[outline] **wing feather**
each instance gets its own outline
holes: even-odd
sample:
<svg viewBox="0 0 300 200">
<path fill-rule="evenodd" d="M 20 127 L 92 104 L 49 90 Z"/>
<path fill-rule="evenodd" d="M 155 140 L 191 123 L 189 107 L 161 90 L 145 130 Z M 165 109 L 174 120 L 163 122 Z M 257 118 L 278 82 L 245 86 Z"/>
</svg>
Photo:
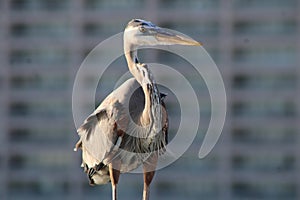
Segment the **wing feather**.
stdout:
<svg viewBox="0 0 300 200">
<path fill-rule="evenodd" d="M 94 113 L 87 118 L 84 123 L 77 131 L 80 137 L 81 143 L 82 141 L 82 146 L 83 150 L 88 152 L 90 156 L 92 156 L 98 163 L 102 162 L 106 159 L 113 148 L 115 143 L 117 139 L 117 135 L 115 127 L 115 122 L 113 118 L 108 117 L 107 110 L 103 109 L 98 112 Z M 104 163 L 107 164 L 109 163 Z"/>
</svg>

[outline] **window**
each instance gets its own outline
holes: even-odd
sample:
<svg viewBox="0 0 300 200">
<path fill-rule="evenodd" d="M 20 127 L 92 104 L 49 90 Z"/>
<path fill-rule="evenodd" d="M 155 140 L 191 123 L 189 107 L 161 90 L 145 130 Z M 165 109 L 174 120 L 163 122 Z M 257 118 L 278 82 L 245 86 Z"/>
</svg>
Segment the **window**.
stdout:
<svg viewBox="0 0 300 200">
<path fill-rule="evenodd" d="M 13 11 L 14 10 L 45 10 L 54 11 L 61 10 L 65 10 L 68 8 L 69 4 L 69 0 L 12 0 L 10 4 Z"/>
<path fill-rule="evenodd" d="M 30 131 L 27 129 L 12 129 L 11 131 L 10 129 L 9 136 L 9 140 L 12 142 L 17 142 L 27 140 L 30 135 Z"/>
<path fill-rule="evenodd" d="M 67 87 L 69 82 L 69 78 L 67 74 L 62 73 L 60 74 L 52 73 L 48 73 L 47 76 L 40 74 L 34 74 L 34 73 L 26 76 L 16 75 L 11 76 L 10 81 L 12 87 L 17 90 L 18 89 L 22 90 L 27 89 L 44 89 L 57 90 L 61 90 Z"/>
<path fill-rule="evenodd" d="M 245 171 L 254 171 L 258 172 L 259 171 L 269 173 L 286 171 L 287 172 L 291 170 L 295 169 L 296 163 L 296 161 L 294 157 L 290 155 L 271 155 L 260 153 L 261 154 L 249 155 L 235 155 L 232 159 L 232 165 L 234 170 Z"/>
<path fill-rule="evenodd" d="M 26 103 L 22 102 L 15 102 L 10 104 L 10 114 L 13 116 L 24 116 L 28 115 L 29 111 L 29 107 Z"/>
<path fill-rule="evenodd" d="M 61 182 L 56 180 L 49 180 L 45 181 L 41 180 L 30 180 L 26 181 L 22 180 L 9 180 L 8 185 L 8 190 L 9 196 L 13 198 L 14 199 L 24 199 L 24 195 L 29 196 L 29 194 L 31 198 L 35 199 L 34 196 L 41 196 L 37 198 L 40 199 L 44 199 L 46 196 L 46 199 L 58 199 L 62 197 L 60 196 L 54 196 L 57 195 L 65 194 L 68 192 L 69 188 L 69 183 L 68 183 L 64 181 Z"/>
<path fill-rule="evenodd" d="M 257 144 L 255 145 L 264 144 L 274 144 L 278 145 L 283 144 L 292 144 L 296 142 L 297 135 L 297 131 L 292 127 L 286 127 L 282 125 L 279 127 L 270 126 L 262 127 L 257 127 L 253 126 L 249 127 L 237 127 L 232 130 L 232 133 L 233 141 L 237 143 L 250 144 Z"/>
<path fill-rule="evenodd" d="M 236 182 L 232 184 L 232 188 L 233 196 L 240 198 L 263 199 L 296 199 L 297 197 L 297 187 L 295 183 L 291 183 L 271 182 L 257 182 L 253 183 L 245 182 Z"/>
<path fill-rule="evenodd" d="M 70 2 L 68 1 L 70 0 L 36 0 L 36 2 L 39 2 L 39 9 L 44 10 L 64 10 L 68 8 Z"/>
<path fill-rule="evenodd" d="M 23 35 L 27 35 L 28 30 L 26 29 L 28 29 L 26 25 L 27 24 L 15 24 L 11 26 L 11 34 L 16 37 L 23 36 Z"/>
<path fill-rule="evenodd" d="M 66 64 L 69 60 L 69 53 L 67 50 L 59 49 L 53 49 L 49 48 L 46 50 L 47 49 L 26 50 L 24 49 L 12 50 L 10 54 L 10 63 L 11 63 L 13 67 L 19 66 L 36 64 L 41 65 L 40 67 L 44 66 L 49 66 L 49 64 L 52 68 L 54 64 Z"/>
<path fill-rule="evenodd" d="M 46 169 L 52 170 L 53 169 L 64 169 L 64 167 L 68 167 L 71 161 L 71 159 L 68 153 L 57 150 L 58 151 L 50 151 L 37 153 L 27 158 L 28 160 L 28 167 L 40 167 Z"/>
<path fill-rule="evenodd" d="M 279 100 L 269 101 L 264 101 L 246 102 L 238 101 L 240 102 L 235 102 L 232 106 L 232 111 L 235 117 L 288 117 L 292 117 L 296 115 L 295 103 L 290 100 L 281 100 L 277 99 Z"/>
<path fill-rule="evenodd" d="M 29 64 L 31 62 L 30 53 L 29 51 L 23 50 L 13 50 L 15 51 L 11 52 L 10 57 L 10 63 L 13 64 Z"/>
<path fill-rule="evenodd" d="M 24 143 L 28 144 L 32 143 L 39 144 L 57 144 L 66 143 L 68 140 L 69 135 L 65 133 L 71 132 L 70 131 L 70 130 L 64 127 L 54 126 L 56 127 L 45 127 L 42 129 L 37 127 L 21 128 L 12 128 L 9 132 L 9 141 L 12 143 Z"/>
<path fill-rule="evenodd" d="M 219 160 L 217 156 L 211 155 L 203 159 L 199 162 L 195 162 L 195 161 L 192 156 L 192 158 L 190 158 L 188 162 L 185 162 L 190 166 L 192 166 L 190 170 L 199 173 L 201 172 L 206 173 L 210 171 L 214 171 L 218 169 L 219 167 Z"/>
<path fill-rule="evenodd" d="M 39 183 L 35 181 L 27 181 L 29 182 L 23 181 L 10 181 L 8 184 L 8 189 L 9 193 L 14 194 L 18 193 L 19 195 L 24 194 L 37 194 L 39 193 L 40 189 Z"/>
<path fill-rule="evenodd" d="M 27 170 L 25 169 L 32 170 L 38 169 L 51 170 L 57 170 L 62 169 L 65 167 L 69 166 L 71 159 L 69 155 L 69 153 L 63 152 L 55 149 L 50 151 L 46 149 L 43 151 L 37 151 L 31 152 L 27 154 L 13 154 L 9 159 L 9 167 L 10 169 L 21 170 Z"/>
<path fill-rule="evenodd" d="M 235 0 L 234 2 L 234 6 L 237 8 L 270 8 L 274 7 L 281 8 L 287 7 L 288 8 L 293 8 L 297 7 L 297 0 L 288 0 L 284 1 L 280 0 Z"/>
<path fill-rule="evenodd" d="M 156 186 L 156 190 L 159 196 L 163 199 L 197 199 L 201 197 L 205 199 L 218 199 L 219 195 L 219 187 L 216 183 L 208 181 L 204 182 L 200 182 L 197 177 L 190 177 L 184 182 L 188 183 L 184 187 L 175 181 L 158 181 L 155 186 Z"/>
<path fill-rule="evenodd" d="M 260 65 L 258 66 L 262 65 L 265 67 L 289 67 L 296 64 L 297 60 L 297 52 L 295 48 L 293 47 L 261 47 L 257 48 L 248 48 L 250 49 L 242 48 L 238 48 L 234 50 L 233 58 L 235 62 L 243 64 Z"/>
<path fill-rule="evenodd" d="M 26 162 L 26 161 L 25 157 L 19 154 L 15 154 L 11 156 L 10 157 L 8 161 L 8 162 L 10 169 L 20 169 L 24 167 Z"/>
<path fill-rule="evenodd" d="M 237 89 L 243 89 L 241 90 L 249 89 L 254 90 L 252 89 L 260 90 L 264 90 L 268 89 L 277 90 L 281 89 L 288 90 L 294 90 L 297 86 L 297 78 L 296 74 L 285 74 L 265 75 L 258 74 L 256 75 L 238 74 L 233 77 L 233 87 Z"/>
<path fill-rule="evenodd" d="M 84 35 L 88 36 L 92 36 L 99 35 L 101 34 L 103 30 L 102 30 L 101 26 L 94 23 L 87 23 L 89 24 L 85 24 L 83 28 L 84 32 Z"/>
<path fill-rule="evenodd" d="M 163 0 L 159 1 L 161 7 L 165 9 L 167 8 L 172 9 L 176 8 L 179 9 L 182 7 L 187 7 L 190 9 L 200 10 L 215 9 L 219 6 L 219 0 L 201 0 L 203 1 L 187 0 L 183 1 L 179 0 Z"/>
<path fill-rule="evenodd" d="M 39 101 L 33 102 L 18 101 L 10 103 L 10 112 L 11 116 L 22 117 L 26 116 L 37 117 L 46 117 L 50 118 L 55 117 L 62 117 L 67 115 L 69 111 L 68 108 L 68 103 L 64 101 L 58 99 L 54 100 L 52 98 L 51 102 L 37 102 Z"/>
<path fill-rule="evenodd" d="M 116 22 L 114 23 L 105 24 L 101 24 L 97 22 L 91 22 L 84 25 L 83 28 L 84 35 L 89 37 L 96 36 L 104 36 L 119 33 L 121 29 L 119 28 L 122 27 L 125 25 Z"/>
<path fill-rule="evenodd" d="M 17 38 L 24 37 L 30 37 L 34 38 L 39 37 L 46 37 L 50 38 L 59 37 L 68 37 L 71 32 L 70 31 L 70 27 L 68 23 L 62 22 L 56 22 L 52 23 L 48 22 L 50 23 L 40 23 L 35 24 L 19 23 L 12 24 L 10 28 L 11 35 Z"/>
<path fill-rule="evenodd" d="M 181 23 L 183 22 L 177 22 L 173 23 L 169 22 L 166 24 L 161 24 L 162 27 L 167 27 L 170 29 L 179 30 L 190 36 L 196 38 L 194 39 L 206 36 L 207 37 L 217 36 L 218 35 L 220 31 L 220 27 L 218 22 L 214 21 L 207 21 L 205 22 L 187 22 Z"/>
<path fill-rule="evenodd" d="M 297 22 L 294 20 L 289 20 L 285 21 L 281 20 L 279 21 L 240 21 L 235 23 L 234 26 L 234 33 L 237 35 L 252 35 L 250 36 L 257 35 L 263 35 L 267 36 L 276 35 L 287 35 L 296 34 L 297 32 Z"/>
<path fill-rule="evenodd" d="M 40 76 L 31 74 L 33 75 L 31 75 L 26 77 L 24 76 L 18 75 L 14 75 L 10 78 L 11 86 L 16 89 L 27 88 L 33 88 L 39 86 L 37 85 L 41 85 L 42 79 Z"/>
<path fill-rule="evenodd" d="M 11 8 L 15 10 L 19 10 L 26 9 L 28 6 L 29 8 L 30 1 L 26 0 L 12 0 L 11 3 Z"/>
<path fill-rule="evenodd" d="M 124 9 L 129 8 L 127 9 L 141 8 L 144 4 L 144 0 L 85 0 L 84 3 L 85 8 L 89 10 L 100 10 L 119 9 Z"/>
</svg>

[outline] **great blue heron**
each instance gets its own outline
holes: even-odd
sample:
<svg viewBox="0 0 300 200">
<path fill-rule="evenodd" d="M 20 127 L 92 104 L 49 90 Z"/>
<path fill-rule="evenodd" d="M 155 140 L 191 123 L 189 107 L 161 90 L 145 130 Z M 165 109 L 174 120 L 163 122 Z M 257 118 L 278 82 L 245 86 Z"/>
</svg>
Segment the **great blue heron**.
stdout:
<svg viewBox="0 0 300 200">
<path fill-rule="evenodd" d="M 149 199 L 149 187 L 154 175 L 157 163 L 158 156 L 163 153 L 167 144 L 168 118 L 163 99 L 164 95 L 160 94 L 152 74 L 147 65 L 139 62 L 137 55 L 137 48 L 142 46 L 163 45 L 172 45 L 176 44 L 185 45 L 200 45 L 200 43 L 192 39 L 157 26 L 150 22 L 139 19 L 133 19 L 127 25 L 124 32 L 124 52 L 130 72 L 135 77 L 128 80 L 110 94 L 100 105 L 84 122 L 81 127 L 77 130 L 80 138 L 76 145 L 75 150 L 82 148 L 82 166 L 88 175 L 91 184 L 105 184 L 111 181 L 112 189 L 112 196 L 113 200 L 117 200 L 117 186 L 120 173 L 128 172 L 142 165 L 144 172 L 144 179 L 143 200 Z"/>
</svg>

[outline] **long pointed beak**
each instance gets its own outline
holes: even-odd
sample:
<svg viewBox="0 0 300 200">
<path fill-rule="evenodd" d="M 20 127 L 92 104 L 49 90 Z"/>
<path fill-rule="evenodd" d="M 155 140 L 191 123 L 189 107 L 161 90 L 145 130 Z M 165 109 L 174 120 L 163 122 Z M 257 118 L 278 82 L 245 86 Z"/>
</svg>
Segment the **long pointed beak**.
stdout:
<svg viewBox="0 0 300 200">
<path fill-rule="evenodd" d="M 203 44 L 183 34 L 169 29 L 161 28 L 160 27 L 153 30 L 151 31 L 157 40 L 160 45 L 177 45 L 175 44 L 181 45 L 200 46 Z"/>
</svg>

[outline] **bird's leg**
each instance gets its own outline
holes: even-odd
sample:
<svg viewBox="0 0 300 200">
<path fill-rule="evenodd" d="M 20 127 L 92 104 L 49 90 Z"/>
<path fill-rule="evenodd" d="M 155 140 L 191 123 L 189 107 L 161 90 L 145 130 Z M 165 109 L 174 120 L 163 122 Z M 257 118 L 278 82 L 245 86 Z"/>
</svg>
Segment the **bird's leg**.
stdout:
<svg viewBox="0 0 300 200">
<path fill-rule="evenodd" d="M 150 186 L 150 184 L 154 176 L 155 172 L 156 171 L 152 171 L 150 172 L 144 172 L 144 183 L 143 196 L 143 200 L 149 200 Z"/>
<path fill-rule="evenodd" d="M 151 183 L 155 173 L 157 162 L 158 155 L 155 153 L 153 153 L 146 161 L 144 164 L 143 168 L 144 170 L 144 175 L 143 173 L 144 181 L 143 198 L 143 200 L 149 200 L 150 186 Z"/>
<path fill-rule="evenodd" d="M 113 161 L 113 162 L 109 164 L 109 170 L 111 183 L 112 189 L 112 200 L 117 200 L 117 186 L 119 179 L 120 172 L 119 168 L 120 166 L 120 162 L 116 161 Z"/>
</svg>

